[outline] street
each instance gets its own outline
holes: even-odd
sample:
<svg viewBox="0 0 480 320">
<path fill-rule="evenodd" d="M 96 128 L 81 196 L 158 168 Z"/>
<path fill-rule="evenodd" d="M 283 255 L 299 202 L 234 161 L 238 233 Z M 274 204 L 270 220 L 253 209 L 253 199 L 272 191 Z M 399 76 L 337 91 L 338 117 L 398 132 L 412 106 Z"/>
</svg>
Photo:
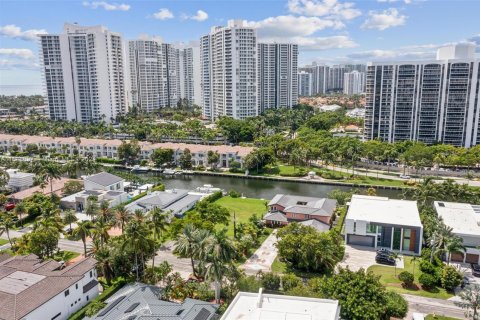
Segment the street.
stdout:
<svg viewBox="0 0 480 320">
<path fill-rule="evenodd" d="M 466 319 L 464 315 L 464 311 L 459 307 L 455 305 L 452 301 L 439 299 L 427 298 L 413 295 L 403 294 L 403 297 L 407 300 L 409 307 L 409 311 L 408 315 L 406 319 L 412 319 L 411 317 L 412 313 L 416 312 L 426 314 L 430 314 L 435 313 L 436 315 L 440 315 L 462 319 Z"/>
</svg>

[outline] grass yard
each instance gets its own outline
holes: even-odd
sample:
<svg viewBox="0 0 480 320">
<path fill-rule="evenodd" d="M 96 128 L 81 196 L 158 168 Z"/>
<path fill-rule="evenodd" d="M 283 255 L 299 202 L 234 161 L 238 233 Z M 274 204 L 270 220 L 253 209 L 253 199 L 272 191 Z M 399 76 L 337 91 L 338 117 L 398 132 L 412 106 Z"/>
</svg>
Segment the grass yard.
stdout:
<svg viewBox="0 0 480 320">
<path fill-rule="evenodd" d="M 8 240 L 4 239 L 1 239 L 0 237 L 0 246 L 1 246 L 8 243 Z"/>
<path fill-rule="evenodd" d="M 387 289 L 403 294 L 409 294 L 432 298 L 445 299 L 451 298 L 454 295 L 441 288 L 436 288 L 429 291 L 422 289 L 418 282 L 418 278 L 422 273 L 419 268 L 419 259 L 415 263 L 415 269 L 414 271 L 412 257 L 403 256 L 405 268 L 403 269 L 397 268 L 396 271 L 397 276 L 395 276 L 395 268 L 386 266 L 375 265 L 368 268 L 368 271 L 372 271 L 376 274 L 381 276 L 380 281 L 382 284 L 386 285 Z M 407 271 L 413 274 L 414 272 L 416 288 L 403 288 L 400 281 L 397 277 L 400 272 Z"/>
<path fill-rule="evenodd" d="M 58 261 L 62 261 L 62 260 L 66 262 L 71 260 L 79 256 L 80 254 L 80 253 L 64 250 L 65 251 L 60 251 L 60 253 L 55 255 L 54 258 L 54 259 Z"/>
<path fill-rule="evenodd" d="M 280 261 L 279 257 L 277 256 L 272 264 L 271 268 L 273 273 L 281 274 L 292 273 L 298 277 L 305 279 L 311 279 L 309 278 L 319 277 L 323 276 L 323 274 L 311 272 L 307 272 L 294 269 L 290 268 L 285 262 Z"/>
<path fill-rule="evenodd" d="M 236 218 L 236 222 L 238 223 L 242 222 L 247 223 L 249 218 L 254 214 L 261 219 L 267 211 L 266 205 L 267 201 L 258 199 L 250 198 L 233 198 L 229 196 L 225 196 L 215 202 L 216 203 L 228 209 L 231 217 L 231 221 L 228 226 L 228 230 L 227 234 L 233 237 L 233 225 L 234 213 Z"/>
<path fill-rule="evenodd" d="M 426 316 L 425 320 L 460 320 L 459 318 L 455 318 L 443 316 L 430 314 Z"/>
</svg>

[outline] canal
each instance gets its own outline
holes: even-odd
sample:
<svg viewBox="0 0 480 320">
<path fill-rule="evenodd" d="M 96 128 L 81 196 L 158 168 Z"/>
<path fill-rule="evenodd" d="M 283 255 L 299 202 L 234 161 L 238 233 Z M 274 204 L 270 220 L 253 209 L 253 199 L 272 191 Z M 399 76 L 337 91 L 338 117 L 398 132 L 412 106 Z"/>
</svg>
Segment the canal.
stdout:
<svg viewBox="0 0 480 320">
<path fill-rule="evenodd" d="M 336 189 L 344 191 L 350 191 L 353 187 L 345 186 L 336 186 L 320 184 L 316 184 L 288 181 L 279 181 L 252 179 L 242 179 L 224 176 L 190 175 L 183 176 L 164 177 L 163 182 L 167 189 L 177 188 L 178 189 L 186 189 L 191 190 L 209 183 L 215 187 L 221 188 L 227 191 L 234 190 L 242 194 L 246 197 L 254 198 L 269 199 L 273 198 L 277 194 L 290 194 L 317 197 L 327 197 L 328 193 Z M 377 189 L 377 195 L 382 196 L 386 196 L 392 198 L 401 198 L 402 191 L 398 190 L 389 190 Z M 366 193 L 366 189 L 357 188 L 363 193 Z M 151 175 L 154 173 L 140 174 L 141 175 Z"/>
</svg>

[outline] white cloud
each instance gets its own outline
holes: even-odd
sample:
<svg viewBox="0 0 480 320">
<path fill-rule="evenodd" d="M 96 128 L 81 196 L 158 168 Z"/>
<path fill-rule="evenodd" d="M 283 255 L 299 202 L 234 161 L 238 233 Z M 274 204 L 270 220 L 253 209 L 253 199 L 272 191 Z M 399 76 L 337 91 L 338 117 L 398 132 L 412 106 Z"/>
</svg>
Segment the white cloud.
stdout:
<svg viewBox="0 0 480 320">
<path fill-rule="evenodd" d="M 44 29 L 31 29 L 23 31 L 22 30 L 21 28 L 13 24 L 11 25 L 0 26 L 0 35 L 5 36 L 10 38 L 26 40 L 29 41 L 33 41 L 37 39 L 37 35 L 40 34 L 44 34 L 49 33 Z"/>
<path fill-rule="evenodd" d="M 280 37 L 303 36 L 308 36 L 313 34 L 318 31 L 328 28 L 339 29 L 343 28 L 344 24 L 338 21 L 323 19 L 316 17 L 309 17 L 288 15 L 284 16 L 270 17 L 260 21 L 250 21 L 246 24 L 252 27 L 256 27 L 259 38 L 266 37 Z"/>
<path fill-rule="evenodd" d="M 381 12 L 374 11 L 370 11 L 367 20 L 360 26 L 364 29 L 377 29 L 382 31 L 389 28 L 404 25 L 407 18 L 407 16 L 400 14 L 398 10 L 394 8 L 390 8 Z"/>
<path fill-rule="evenodd" d="M 292 43 L 298 44 L 304 51 L 311 50 L 324 50 L 346 48 L 353 48 L 359 45 L 347 36 L 339 35 L 341 36 L 319 37 L 294 37 L 290 39 Z"/>
<path fill-rule="evenodd" d="M 379 50 L 381 49 L 358 52 L 347 55 L 347 57 L 354 60 L 367 61 L 379 61 L 396 60 L 398 61 L 432 59 L 435 58 L 435 54 L 434 50 L 426 51 L 412 51 L 405 48 L 401 48 L 396 50 Z"/>
<path fill-rule="evenodd" d="M 161 8 L 158 12 L 154 13 L 153 16 L 156 19 L 161 20 L 165 20 L 174 18 L 174 16 L 172 12 L 169 9 L 165 8 Z"/>
<path fill-rule="evenodd" d="M 208 13 L 202 10 L 198 10 L 196 14 L 191 16 L 187 15 L 182 15 L 182 19 L 186 20 L 187 19 L 195 20 L 200 22 L 204 21 L 208 19 Z"/>
<path fill-rule="evenodd" d="M 93 9 L 102 8 L 105 10 L 110 11 L 128 11 L 131 7 L 130 5 L 126 4 L 110 3 L 103 1 L 94 1 L 88 2 L 90 1 L 84 1 L 82 6 L 88 7 Z"/>
<path fill-rule="evenodd" d="M 361 11 L 359 9 L 355 8 L 355 4 L 350 2 L 340 2 L 336 0 L 289 0 L 288 4 L 288 8 L 291 13 L 299 14 L 309 16 L 315 16 L 320 17 L 324 16 L 335 17 L 339 19 L 350 20 L 355 18 L 361 15 Z"/>
<path fill-rule="evenodd" d="M 405 3 L 406 4 L 411 4 L 412 2 L 412 0 L 377 0 L 377 2 L 382 3 L 390 3 L 401 2 L 401 1 Z"/>
<path fill-rule="evenodd" d="M 39 64 L 32 60 L 19 60 L 13 59 L 15 60 L 7 59 L 0 59 L 0 70 L 11 70 L 16 69 L 31 70 L 35 70 L 39 68 Z"/>
<path fill-rule="evenodd" d="M 161 43 L 163 42 L 163 38 L 162 37 L 157 35 L 158 36 L 152 36 L 146 33 L 142 33 L 138 35 L 138 39 L 146 41 L 146 40 L 150 40 L 155 41 Z"/>
<path fill-rule="evenodd" d="M 35 55 L 33 54 L 32 50 L 28 49 L 8 48 L 0 48 L 0 55 L 2 56 L 6 56 L 24 59 L 34 59 Z"/>
</svg>

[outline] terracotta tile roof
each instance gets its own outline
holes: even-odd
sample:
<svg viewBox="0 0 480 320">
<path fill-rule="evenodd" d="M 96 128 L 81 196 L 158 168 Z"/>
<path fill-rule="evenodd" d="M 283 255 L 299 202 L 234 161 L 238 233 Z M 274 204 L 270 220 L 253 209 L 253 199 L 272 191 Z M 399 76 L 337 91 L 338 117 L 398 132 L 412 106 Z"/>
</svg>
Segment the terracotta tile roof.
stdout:
<svg viewBox="0 0 480 320">
<path fill-rule="evenodd" d="M 43 190 L 40 186 L 37 186 L 20 191 L 9 196 L 12 198 L 16 200 L 22 200 L 33 195 L 34 193 L 39 192 L 49 196 L 50 192 L 50 184 L 47 184 Z M 75 179 L 70 179 L 61 177 L 63 178 L 53 180 L 53 192 L 58 195 L 61 196 L 65 183 Z"/>
<path fill-rule="evenodd" d="M 10 293 L 0 287 L 0 319 L 9 320 L 16 320 L 21 319 L 34 310 L 82 279 L 85 273 L 94 268 L 96 261 L 92 258 L 87 258 L 80 261 L 63 269 L 58 270 L 60 263 L 53 261 L 41 261 L 36 255 L 30 255 L 26 256 L 15 256 L 0 262 L 0 281 L 14 272 L 22 271 L 31 273 L 32 275 L 41 275 L 45 277 L 29 286 L 17 293 Z"/>
</svg>

